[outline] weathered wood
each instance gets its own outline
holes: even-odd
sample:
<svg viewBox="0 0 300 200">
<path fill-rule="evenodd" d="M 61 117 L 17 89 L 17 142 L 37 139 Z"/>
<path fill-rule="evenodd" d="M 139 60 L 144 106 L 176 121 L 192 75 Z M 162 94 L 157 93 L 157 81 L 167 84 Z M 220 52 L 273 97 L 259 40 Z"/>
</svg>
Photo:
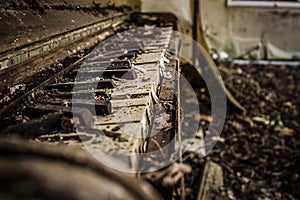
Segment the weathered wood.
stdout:
<svg viewBox="0 0 300 200">
<path fill-rule="evenodd" d="M 223 185 L 223 172 L 221 166 L 217 165 L 217 164 L 211 161 L 207 161 L 204 167 L 200 184 L 200 188 L 197 200 L 207 200 L 216 199 L 217 193 Z"/>
<path fill-rule="evenodd" d="M 147 106 L 147 104 L 149 101 L 149 97 L 145 95 L 146 96 L 144 96 L 140 98 L 125 99 L 121 99 L 113 100 L 110 101 L 112 105 L 114 108 L 131 107 L 143 106 Z"/>
<path fill-rule="evenodd" d="M 106 99 L 108 99 L 110 95 L 108 94 L 110 93 L 108 89 L 101 89 L 97 90 L 83 90 L 71 92 L 72 91 L 61 92 L 57 91 L 55 94 L 55 96 L 61 97 L 64 98 L 69 98 L 76 97 L 80 98 L 82 97 L 86 97 L 90 98 L 96 96 L 100 96 Z"/>
<path fill-rule="evenodd" d="M 63 107 L 63 106 L 50 105 L 36 104 L 36 105 L 28 107 L 26 110 L 26 112 L 33 116 L 35 115 L 39 116 L 50 112 L 62 112 L 66 114 L 74 115 L 74 117 L 78 117 L 80 121 L 80 123 L 86 126 L 91 126 L 93 125 L 95 120 L 94 117 L 88 109 L 82 108 Z"/>
<path fill-rule="evenodd" d="M 39 103 L 55 105 L 63 107 L 67 106 L 68 107 L 73 107 L 84 108 L 90 110 L 91 112 L 95 111 L 96 113 L 96 115 L 101 115 L 110 114 L 112 110 L 111 106 L 111 102 L 105 100 L 101 100 L 81 99 L 70 99 L 65 101 L 65 99 L 56 98 L 54 99 L 50 99 L 44 100 L 40 102 Z"/>
<path fill-rule="evenodd" d="M 101 70 L 93 68 L 91 69 L 81 70 L 77 71 L 77 70 L 72 72 L 73 75 L 80 74 L 80 76 L 87 77 L 105 77 L 110 78 L 114 77 L 126 79 L 132 80 L 136 78 L 137 78 L 137 76 L 134 70 L 130 69 L 105 69 Z"/>
<path fill-rule="evenodd" d="M 114 88 L 115 85 L 112 80 L 98 80 L 100 81 L 84 82 L 75 82 L 63 83 L 47 85 L 45 88 L 46 89 L 56 89 L 60 91 L 72 91 L 74 86 L 77 90 L 81 89 L 85 90 L 92 89 L 109 89 Z"/>
<path fill-rule="evenodd" d="M 4 130 L 2 131 L 1 135 L 9 136 L 13 135 L 17 135 L 21 137 L 30 138 L 34 138 L 39 136 L 45 134 L 49 133 L 55 127 L 60 127 L 61 119 L 64 113 L 60 112 L 54 112 L 56 113 L 51 113 L 41 117 L 37 119 L 30 120 L 30 121 L 25 123 L 14 125 L 8 127 Z"/>
</svg>

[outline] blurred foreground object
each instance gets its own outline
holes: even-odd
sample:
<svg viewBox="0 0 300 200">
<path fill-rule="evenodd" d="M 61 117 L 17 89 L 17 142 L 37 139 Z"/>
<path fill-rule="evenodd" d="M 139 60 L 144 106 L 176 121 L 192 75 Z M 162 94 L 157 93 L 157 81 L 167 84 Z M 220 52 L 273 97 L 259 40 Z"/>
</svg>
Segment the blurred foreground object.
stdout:
<svg viewBox="0 0 300 200">
<path fill-rule="evenodd" d="M 129 176 L 117 172 L 101 164 L 92 158 L 82 150 L 57 146 L 34 143 L 27 143 L 15 140 L 11 141 L 0 141 L 0 199 L 12 200 L 21 199 L 66 199 L 70 200 L 75 199 L 81 200 L 88 199 L 160 199 L 156 192 L 146 183 Z"/>
</svg>

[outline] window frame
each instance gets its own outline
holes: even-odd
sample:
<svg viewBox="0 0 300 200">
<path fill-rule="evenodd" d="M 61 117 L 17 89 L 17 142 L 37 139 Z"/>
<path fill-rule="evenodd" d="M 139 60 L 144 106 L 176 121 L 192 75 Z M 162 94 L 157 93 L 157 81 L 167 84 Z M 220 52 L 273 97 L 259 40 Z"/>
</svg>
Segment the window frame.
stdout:
<svg viewBox="0 0 300 200">
<path fill-rule="evenodd" d="M 300 8 L 300 1 L 296 2 L 288 1 L 258 1 L 252 0 L 254 1 L 248 0 L 227 0 L 227 6 L 230 7 L 248 7 L 267 8 Z"/>
</svg>

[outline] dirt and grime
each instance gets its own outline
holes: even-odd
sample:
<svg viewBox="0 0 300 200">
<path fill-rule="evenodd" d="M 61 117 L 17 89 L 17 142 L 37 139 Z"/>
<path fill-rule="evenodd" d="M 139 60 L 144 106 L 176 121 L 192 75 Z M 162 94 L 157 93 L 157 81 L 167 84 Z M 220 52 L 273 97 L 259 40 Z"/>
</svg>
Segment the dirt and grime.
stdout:
<svg viewBox="0 0 300 200">
<path fill-rule="evenodd" d="M 199 176 L 206 161 L 213 161 L 222 167 L 223 173 L 224 186 L 214 193 L 212 198 L 233 200 L 236 199 L 288 199 L 292 200 L 300 198 L 300 190 L 299 186 L 300 180 L 299 172 L 300 161 L 300 155 L 299 151 L 300 143 L 300 138 L 298 133 L 300 129 L 299 117 L 300 101 L 300 75 L 297 67 L 283 66 L 235 65 L 229 62 L 217 64 L 226 87 L 247 111 L 243 113 L 228 101 L 226 121 L 221 135 L 216 145 L 210 153 L 204 159 L 200 160 L 193 154 L 188 154 L 184 157 L 196 172 L 186 175 L 187 199 L 195 199 L 195 193 L 191 192 L 199 189 Z M 183 72 L 189 79 L 196 92 L 201 110 L 201 116 L 195 116 L 200 118 L 200 127 L 205 134 L 212 119 L 211 117 L 210 96 L 207 88 L 202 78 L 197 76 L 195 72 L 190 66 L 184 66 Z"/>
<path fill-rule="evenodd" d="M 300 80 L 299 69 L 285 66 L 267 66 L 249 65 L 241 66 L 224 63 L 218 66 L 225 84 L 242 106 L 246 108 L 246 113 L 242 113 L 231 105 L 228 105 L 226 122 L 220 139 L 216 146 L 205 159 L 213 161 L 221 166 L 224 172 L 224 186 L 220 191 L 216 191 L 216 197 L 223 199 L 300 199 L 300 175 L 299 177 L 300 155 L 299 151 L 300 141 L 298 133 L 300 126 L 299 120 L 300 116 Z M 94 15 L 93 10 L 83 10 L 80 14 L 80 18 L 68 7 L 51 7 L 27 7 L 23 5 L 15 4 L 16 8 L 8 8 L 0 4 L 2 9 L 7 10 L 1 20 L 11 15 L 28 29 L 30 41 L 25 37 L 18 37 L 24 34 L 23 29 L 18 30 L 13 37 L 6 37 L 4 30 L 0 34 L 1 38 L 7 39 L 6 43 L 15 47 L 19 45 L 21 40 L 28 42 L 34 41 L 34 28 L 22 23 L 22 17 L 31 16 L 33 21 L 37 18 L 49 25 L 56 21 L 48 22 L 53 9 L 61 10 L 62 16 L 70 16 L 71 24 L 81 20 L 87 22 L 83 15 Z M 195 199 L 197 194 L 190 192 L 198 189 L 201 167 L 206 160 L 200 160 L 192 154 L 184 155 L 184 161 L 190 162 L 194 173 L 186 175 L 187 199 Z M 200 107 L 203 115 L 199 116 L 201 125 L 205 133 L 211 120 L 210 114 L 210 102 L 207 88 L 203 86 L 203 82 L 196 78 L 192 83 L 200 101 Z M 19 84 L 9 88 L 1 94 L 1 104 L 9 101 L 15 95 L 26 90 L 31 85 L 25 84 Z M 54 73 L 61 68 L 63 63 L 59 62 L 54 66 L 50 66 L 44 73 Z M 36 13 L 27 13 L 26 9 L 37 9 Z M 37 30 L 47 32 L 47 27 L 37 27 Z M 67 27 L 62 22 L 58 25 L 69 30 L 74 27 Z M 28 120 L 18 116 L 14 116 L 21 122 Z M 62 19 L 61 15 L 54 15 L 58 18 Z M 15 23 L 11 20 L 8 26 Z M 37 35 L 44 35 L 40 31 Z M 119 12 L 118 8 L 113 11 Z M 95 20 L 99 17 L 95 15 Z M 9 96 L 4 95 L 9 92 Z"/>
<path fill-rule="evenodd" d="M 226 86 L 247 110 L 244 115 L 229 105 L 227 109 L 227 116 L 224 128 L 221 137 L 222 138 L 206 159 L 212 160 L 222 166 L 224 173 L 224 187 L 220 194 L 229 199 L 296 199 L 300 198 L 299 186 L 300 180 L 299 174 L 300 158 L 299 148 L 300 144 L 299 130 L 300 130 L 299 116 L 300 102 L 300 76 L 298 68 L 283 66 L 236 66 L 229 63 L 218 66 Z"/>
<path fill-rule="evenodd" d="M 0 46 L 0 50 L 1 54 L 11 49 L 16 48 L 59 34 L 85 26 L 99 21 L 102 19 L 112 17 L 118 14 L 130 11 L 130 7 L 126 5 L 121 6 L 109 5 L 105 2 L 100 3 L 97 1 L 88 1 L 83 5 L 78 0 L 78 3 L 74 2 L 49 2 L 30 0 L 31 1 L 15 0 L 6 1 L 0 2 L 0 26 L 2 27 L 0 31 L 0 36 L 2 40 Z"/>
</svg>

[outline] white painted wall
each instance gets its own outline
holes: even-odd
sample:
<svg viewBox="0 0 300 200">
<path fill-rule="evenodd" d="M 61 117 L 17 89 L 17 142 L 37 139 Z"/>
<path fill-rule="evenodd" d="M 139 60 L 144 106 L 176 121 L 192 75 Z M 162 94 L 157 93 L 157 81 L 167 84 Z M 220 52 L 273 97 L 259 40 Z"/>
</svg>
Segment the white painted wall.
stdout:
<svg viewBox="0 0 300 200">
<path fill-rule="evenodd" d="M 200 0 L 200 14 L 203 27 L 203 31 L 208 47 L 227 52 L 233 58 L 243 55 L 248 51 L 258 46 L 259 48 L 251 52 L 251 55 L 258 59 L 291 59 L 296 56 L 300 61 L 300 44 L 299 40 L 300 32 L 300 8 L 296 8 L 286 7 L 278 8 L 263 6 L 255 7 L 253 4 L 251 7 L 247 6 L 228 6 L 227 4 L 229 0 Z"/>
<path fill-rule="evenodd" d="M 193 20 L 192 19 L 190 11 L 190 0 L 142 0 L 142 12 L 168 12 L 172 13 L 177 16 L 180 20 L 180 21 L 184 23 L 189 23 L 187 24 L 192 25 Z"/>
</svg>

